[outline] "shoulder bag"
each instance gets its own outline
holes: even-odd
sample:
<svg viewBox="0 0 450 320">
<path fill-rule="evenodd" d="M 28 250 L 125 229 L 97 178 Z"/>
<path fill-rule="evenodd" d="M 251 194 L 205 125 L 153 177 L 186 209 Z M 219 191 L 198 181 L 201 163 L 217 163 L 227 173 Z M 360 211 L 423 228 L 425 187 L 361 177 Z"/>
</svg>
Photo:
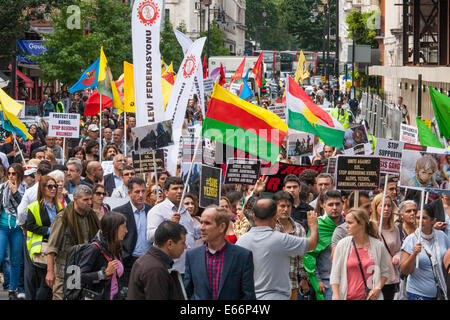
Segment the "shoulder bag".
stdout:
<svg viewBox="0 0 450 320">
<path fill-rule="evenodd" d="M 367 301 L 367 298 L 371 289 L 368 288 L 367 284 L 363 270 L 360 258 L 355 244 L 354 239 L 352 239 L 352 241 L 355 251 L 356 254 L 358 259 L 359 266 L 363 280 L 365 287 L 365 297 Z"/>
</svg>

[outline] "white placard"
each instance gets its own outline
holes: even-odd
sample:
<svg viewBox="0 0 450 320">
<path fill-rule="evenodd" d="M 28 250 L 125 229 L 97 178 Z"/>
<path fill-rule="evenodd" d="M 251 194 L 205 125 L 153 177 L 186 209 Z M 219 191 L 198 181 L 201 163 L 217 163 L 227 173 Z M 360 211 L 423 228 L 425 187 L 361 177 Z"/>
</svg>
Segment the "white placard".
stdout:
<svg viewBox="0 0 450 320">
<path fill-rule="evenodd" d="M 375 150 L 374 155 L 380 157 L 380 172 L 385 173 L 398 175 L 400 172 L 401 161 L 404 142 L 384 139 L 385 138 L 377 138 Z"/>
<path fill-rule="evenodd" d="M 80 126 L 80 114 L 72 113 L 57 113 L 51 112 L 49 115 L 49 131 L 48 135 L 51 137 L 74 138 L 79 138 Z"/>
<path fill-rule="evenodd" d="M 209 78 L 203 79 L 204 93 L 207 94 L 211 94 L 213 90 L 214 86 L 214 81 L 213 79 L 208 77 Z"/>
<path fill-rule="evenodd" d="M 398 139 L 402 142 L 413 144 L 418 144 L 418 129 L 415 127 L 404 124 L 401 124 L 400 129 L 400 139 Z"/>
</svg>

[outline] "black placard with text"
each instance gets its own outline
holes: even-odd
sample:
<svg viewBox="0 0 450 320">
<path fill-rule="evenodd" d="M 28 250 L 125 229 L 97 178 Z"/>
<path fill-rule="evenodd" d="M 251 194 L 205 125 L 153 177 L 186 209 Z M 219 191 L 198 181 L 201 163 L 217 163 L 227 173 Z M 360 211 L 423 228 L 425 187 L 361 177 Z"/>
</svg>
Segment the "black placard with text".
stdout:
<svg viewBox="0 0 450 320">
<path fill-rule="evenodd" d="M 226 173 L 225 180 L 225 184 L 245 184 L 254 185 L 258 179 L 260 168 L 260 161 L 253 159 L 236 159 L 230 158 L 228 160 Z"/>
<path fill-rule="evenodd" d="M 338 156 L 336 164 L 336 190 L 373 190 L 377 189 L 379 185 L 380 167 L 380 157 L 355 156 Z"/>
</svg>

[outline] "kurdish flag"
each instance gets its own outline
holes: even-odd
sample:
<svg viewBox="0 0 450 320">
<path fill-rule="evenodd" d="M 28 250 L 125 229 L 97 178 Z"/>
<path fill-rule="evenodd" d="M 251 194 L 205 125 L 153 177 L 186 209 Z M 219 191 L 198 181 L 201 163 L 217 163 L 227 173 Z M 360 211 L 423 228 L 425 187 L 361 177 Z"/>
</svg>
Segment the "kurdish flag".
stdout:
<svg viewBox="0 0 450 320">
<path fill-rule="evenodd" d="M 342 148 L 345 131 L 341 124 L 333 118 L 324 110 L 312 102 L 310 98 L 306 93 L 290 76 L 288 79 L 286 86 L 286 99 L 288 111 L 288 124 L 289 128 L 300 131 L 312 133 L 322 139 L 326 145 Z"/>
<path fill-rule="evenodd" d="M 280 152 L 282 143 L 287 133 L 287 125 L 277 116 L 265 109 L 245 101 L 236 96 L 216 83 L 211 98 L 210 102 L 203 125 L 201 135 L 206 138 L 220 142 L 227 145 L 244 151 L 270 162 L 275 163 Z"/>
</svg>

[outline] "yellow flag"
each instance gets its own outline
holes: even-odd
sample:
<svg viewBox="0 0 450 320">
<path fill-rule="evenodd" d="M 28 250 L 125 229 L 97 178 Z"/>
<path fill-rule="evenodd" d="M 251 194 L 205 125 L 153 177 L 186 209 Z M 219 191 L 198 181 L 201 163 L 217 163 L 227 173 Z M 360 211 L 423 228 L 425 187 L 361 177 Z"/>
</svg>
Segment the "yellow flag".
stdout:
<svg viewBox="0 0 450 320">
<path fill-rule="evenodd" d="M 306 59 L 303 53 L 303 51 L 301 51 L 295 76 L 295 82 L 297 82 L 298 84 L 299 80 L 302 84 L 303 80 L 304 80 L 310 76 L 309 71 L 308 73 Z"/>
<path fill-rule="evenodd" d="M 135 113 L 135 103 L 134 82 L 134 73 L 133 64 L 127 63 L 129 62 L 124 61 L 124 111 L 127 112 Z"/>
<path fill-rule="evenodd" d="M 13 99 L 4 91 L 0 87 L 0 106 L 2 125 L 5 130 L 21 135 L 24 139 L 28 139 L 33 140 L 33 137 L 29 133 L 24 123 L 20 121 L 17 117 L 18 114 L 24 106 Z"/>
</svg>

